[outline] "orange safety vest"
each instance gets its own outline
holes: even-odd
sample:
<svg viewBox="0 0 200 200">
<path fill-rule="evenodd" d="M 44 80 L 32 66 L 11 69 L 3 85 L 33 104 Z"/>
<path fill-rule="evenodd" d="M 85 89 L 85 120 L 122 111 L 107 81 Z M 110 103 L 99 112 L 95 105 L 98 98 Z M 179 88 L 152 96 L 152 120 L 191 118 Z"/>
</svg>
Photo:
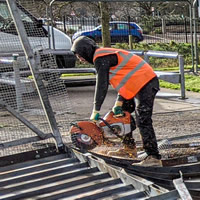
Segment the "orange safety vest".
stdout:
<svg viewBox="0 0 200 200">
<path fill-rule="evenodd" d="M 109 48 L 99 48 L 95 51 L 93 60 L 95 63 L 95 60 L 99 57 L 105 56 L 107 55 L 116 54 L 118 58 L 118 63 L 117 65 L 110 68 L 109 73 L 109 81 L 113 88 L 117 90 L 120 95 L 126 99 L 130 99 L 134 97 L 140 90 L 143 86 L 156 76 L 151 66 L 145 61 L 140 57 L 132 53 L 125 50 Z"/>
</svg>

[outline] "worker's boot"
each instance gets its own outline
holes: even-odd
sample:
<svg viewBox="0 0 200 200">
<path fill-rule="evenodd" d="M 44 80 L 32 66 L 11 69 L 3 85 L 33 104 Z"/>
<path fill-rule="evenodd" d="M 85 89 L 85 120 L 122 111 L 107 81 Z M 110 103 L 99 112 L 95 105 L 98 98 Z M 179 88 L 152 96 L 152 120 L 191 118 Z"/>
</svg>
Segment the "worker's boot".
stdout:
<svg viewBox="0 0 200 200">
<path fill-rule="evenodd" d="M 133 138 L 132 137 L 132 133 L 128 134 L 127 134 L 123 140 L 123 147 L 114 151 L 110 151 L 106 154 L 109 156 L 114 156 L 126 158 L 137 158 L 137 151 L 135 142 Z"/>
<path fill-rule="evenodd" d="M 162 162 L 161 160 L 157 158 L 152 155 L 147 156 L 143 161 L 142 161 L 138 163 L 133 163 L 132 166 L 136 166 L 151 167 L 162 167 Z"/>
</svg>

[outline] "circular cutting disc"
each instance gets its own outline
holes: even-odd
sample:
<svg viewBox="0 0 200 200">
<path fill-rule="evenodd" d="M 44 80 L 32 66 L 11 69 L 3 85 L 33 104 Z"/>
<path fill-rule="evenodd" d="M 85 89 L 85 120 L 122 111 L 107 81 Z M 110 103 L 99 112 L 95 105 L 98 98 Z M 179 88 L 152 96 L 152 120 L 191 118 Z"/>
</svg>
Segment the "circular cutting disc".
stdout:
<svg viewBox="0 0 200 200">
<path fill-rule="evenodd" d="M 89 136 L 85 134 L 77 133 L 71 133 L 71 139 L 73 144 L 80 149 L 89 150 L 90 150 L 96 147 L 97 145 L 93 139 Z"/>
</svg>

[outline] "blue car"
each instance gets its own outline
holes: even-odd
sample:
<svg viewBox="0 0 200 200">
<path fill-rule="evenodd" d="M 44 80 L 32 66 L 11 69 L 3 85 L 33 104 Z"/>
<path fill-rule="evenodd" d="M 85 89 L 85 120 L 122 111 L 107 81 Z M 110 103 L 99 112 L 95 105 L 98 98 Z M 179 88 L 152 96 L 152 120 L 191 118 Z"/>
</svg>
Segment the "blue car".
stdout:
<svg viewBox="0 0 200 200">
<path fill-rule="evenodd" d="M 140 26 L 133 22 L 127 23 L 129 22 L 114 21 L 109 23 L 110 25 L 110 29 L 111 41 L 112 43 L 123 42 L 128 42 L 129 40 L 129 34 L 133 36 L 133 41 L 135 42 L 139 42 L 143 40 L 142 30 L 140 27 Z M 95 41 L 97 42 L 101 42 L 102 40 L 102 35 L 101 30 L 102 26 L 100 25 L 92 30 L 84 31 L 77 32 L 73 35 L 72 40 L 74 40 L 80 36 L 85 36 L 89 37 Z M 129 28 L 130 26 L 130 30 Z"/>
</svg>

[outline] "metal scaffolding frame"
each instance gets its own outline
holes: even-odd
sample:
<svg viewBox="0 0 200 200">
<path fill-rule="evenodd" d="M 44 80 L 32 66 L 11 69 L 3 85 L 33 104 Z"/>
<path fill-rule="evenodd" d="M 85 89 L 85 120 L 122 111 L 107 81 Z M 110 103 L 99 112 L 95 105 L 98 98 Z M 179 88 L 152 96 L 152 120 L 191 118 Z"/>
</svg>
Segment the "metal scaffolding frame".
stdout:
<svg viewBox="0 0 200 200">
<path fill-rule="evenodd" d="M 16 29 L 26 57 L 27 63 L 29 64 L 30 68 L 37 91 L 45 113 L 47 119 L 52 132 L 52 136 L 55 138 L 57 145 L 58 149 L 62 150 L 64 147 L 61 135 L 59 131 L 53 111 L 50 103 L 48 97 L 46 89 L 42 80 L 42 78 L 39 74 L 39 70 L 37 64 L 32 48 L 31 48 L 25 28 L 20 16 L 19 10 L 18 10 L 16 2 L 12 0 L 6 0 L 7 3 L 12 17 L 15 24 Z M 4 106 L 5 108 L 11 112 L 11 109 L 8 108 L 8 106 Z M 14 116 L 17 116 L 16 112 Z M 24 124 L 24 120 L 22 120 L 23 122 Z M 38 130 L 36 133 L 38 134 Z M 13 109 L 12 112 L 13 114 Z"/>
</svg>

